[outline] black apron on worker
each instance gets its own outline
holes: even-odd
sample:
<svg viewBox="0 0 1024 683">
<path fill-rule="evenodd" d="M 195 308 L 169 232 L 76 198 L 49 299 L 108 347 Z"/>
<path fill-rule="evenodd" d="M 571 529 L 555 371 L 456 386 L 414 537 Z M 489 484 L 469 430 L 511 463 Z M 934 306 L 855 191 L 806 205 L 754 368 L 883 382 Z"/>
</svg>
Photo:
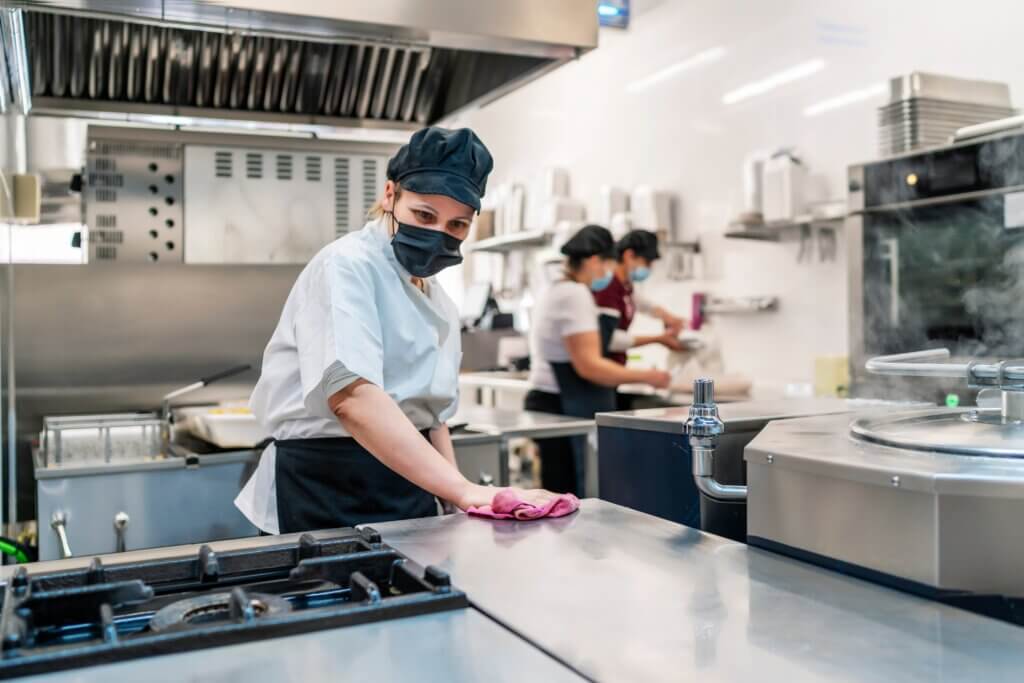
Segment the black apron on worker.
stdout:
<svg viewBox="0 0 1024 683">
<path fill-rule="evenodd" d="M 390 469 L 351 437 L 322 438 L 279 440 L 275 442 L 276 452 L 275 475 L 279 533 L 290 533 L 432 516 L 437 514 L 436 498 Z"/>
<path fill-rule="evenodd" d="M 571 362 L 549 362 L 558 385 L 563 415 L 580 418 L 591 419 L 599 412 L 612 412 L 616 410 L 616 389 L 594 383 L 580 376 L 573 367 Z M 613 333 L 618 325 L 618 314 L 602 311 L 598 316 L 602 356 L 607 357 Z M 586 437 L 572 437 L 572 446 L 576 477 L 576 492 L 583 492 L 586 451 Z"/>
</svg>

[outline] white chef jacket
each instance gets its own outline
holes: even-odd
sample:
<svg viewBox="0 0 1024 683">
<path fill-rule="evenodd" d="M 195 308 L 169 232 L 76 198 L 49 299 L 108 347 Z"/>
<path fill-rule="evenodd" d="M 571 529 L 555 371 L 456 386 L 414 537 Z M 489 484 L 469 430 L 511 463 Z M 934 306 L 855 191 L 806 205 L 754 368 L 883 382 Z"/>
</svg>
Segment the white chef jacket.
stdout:
<svg viewBox="0 0 1024 683">
<path fill-rule="evenodd" d="M 321 250 L 301 272 L 288 297 L 279 322 L 264 352 L 261 375 L 249 402 L 257 421 L 277 440 L 350 436 L 328 407 L 328 398 L 360 378 L 386 390 L 419 431 L 437 426 L 451 418 L 457 409 L 461 343 L 458 311 L 435 278 L 428 279 L 425 294 L 410 282 L 411 275 L 396 260 L 384 219 L 368 222 L 363 229 L 342 237 Z M 256 470 L 234 502 L 253 524 L 269 533 L 279 533 L 275 478 L 276 449 L 272 443 L 264 452 Z"/>
</svg>

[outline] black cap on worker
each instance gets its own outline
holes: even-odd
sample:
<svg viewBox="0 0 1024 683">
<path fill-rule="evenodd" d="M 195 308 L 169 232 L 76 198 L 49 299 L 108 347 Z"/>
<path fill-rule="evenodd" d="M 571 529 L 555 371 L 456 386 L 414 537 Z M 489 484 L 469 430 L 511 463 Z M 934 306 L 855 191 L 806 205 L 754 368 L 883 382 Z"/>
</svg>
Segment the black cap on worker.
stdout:
<svg viewBox="0 0 1024 683">
<path fill-rule="evenodd" d="M 660 258 L 658 247 L 658 239 L 655 233 L 645 230 L 633 230 L 628 233 L 615 244 L 615 254 L 619 261 L 627 249 L 632 249 L 636 257 L 652 262 Z"/>
<path fill-rule="evenodd" d="M 401 147 L 388 164 L 386 177 L 410 191 L 421 194 L 435 194 L 447 196 L 471 207 L 476 211 L 480 211 L 480 201 L 485 193 L 487 178 L 493 167 L 493 160 L 486 147 L 473 131 L 467 128 L 452 130 L 436 127 L 428 127 L 414 133 L 407 144 Z"/>
<path fill-rule="evenodd" d="M 614 257 L 614 240 L 611 233 L 606 228 L 596 225 L 587 225 L 575 233 L 561 248 L 561 253 L 572 258 L 582 259 L 597 255 L 610 259 Z"/>
</svg>

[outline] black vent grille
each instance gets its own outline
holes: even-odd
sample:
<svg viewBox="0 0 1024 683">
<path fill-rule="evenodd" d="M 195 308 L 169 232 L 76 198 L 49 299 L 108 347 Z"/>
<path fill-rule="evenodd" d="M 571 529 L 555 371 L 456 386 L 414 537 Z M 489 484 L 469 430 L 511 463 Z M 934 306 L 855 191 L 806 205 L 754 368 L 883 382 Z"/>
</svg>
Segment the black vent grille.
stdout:
<svg viewBox="0 0 1024 683">
<path fill-rule="evenodd" d="M 116 160 L 112 158 L 96 158 L 94 161 L 94 167 L 97 172 L 112 172 L 116 171 Z"/>
<path fill-rule="evenodd" d="M 338 237 L 350 231 L 349 211 L 350 213 L 349 194 L 350 182 L 349 159 L 344 157 L 335 157 L 334 162 L 335 221 L 335 232 Z"/>
<path fill-rule="evenodd" d="M 377 180 L 378 160 L 369 158 L 362 161 L 362 200 L 364 213 L 369 212 L 376 200 L 378 188 Z"/>
<path fill-rule="evenodd" d="M 96 228 L 117 228 L 117 214 L 102 214 L 96 216 Z"/>
<path fill-rule="evenodd" d="M 117 256 L 117 247 L 106 245 L 99 245 L 95 247 L 95 256 L 97 260 L 116 260 Z"/>
<path fill-rule="evenodd" d="M 117 192 L 112 189 L 97 188 L 95 192 L 95 200 L 98 202 L 117 202 Z"/>
<path fill-rule="evenodd" d="M 259 153 L 253 153 L 251 152 L 246 154 L 246 177 L 249 179 L 261 179 L 263 176 L 263 155 Z"/>
<path fill-rule="evenodd" d="M 292 155 L 277 154 L 276 157 L 276 176 L 278 180 L 292 180 L 292 167 L 293 159 Z"/>
<path fill-rule="evenodd" d="M 96 153 L 102 156 L 116 156 L 129 155 L 144 156 L 148 158 L 171 159 L 178 159 L 181 151 L 177 145 L 151 144 L 131 142 L 99 141 L 97 144 Z"/>
<path fill-rule="evenodd" d="M 322 161 L 320 156 L 305 156 L 305 176 L 307 181 L 312 182 L 321 182 L 321 171 Z"/>
<path fill-rule="evenodd" d="M 89 184 L 96 187 L 111 187 L 118 188 L 123 187 L 123 183 L 124 179 L 122 174 L 100 173 L 91 173 L 89 176 Z"/>
<path fill-rule="evenodd" d="M 123 231 L 117 230 L 96 230 L 91 233 L 93 240 L 99 244 L 123 244 L 124 235 Z"/>
<path fill-rule="evenodd" d="M 231 178 L 233 175 L 233 153 L 230 151 L 215 151 L 215 177 L 222 178 Z"/>
</svg>

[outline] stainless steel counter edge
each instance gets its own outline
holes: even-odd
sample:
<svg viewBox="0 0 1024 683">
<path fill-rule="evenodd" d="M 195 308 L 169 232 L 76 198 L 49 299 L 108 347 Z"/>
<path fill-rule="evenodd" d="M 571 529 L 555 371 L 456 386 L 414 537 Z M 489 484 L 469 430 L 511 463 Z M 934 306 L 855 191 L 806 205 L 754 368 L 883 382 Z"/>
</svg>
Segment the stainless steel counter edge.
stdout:
<svg viewBox="0 0 1024 683">
<path fill-rule="evenodd" d="M 185 469 L 189 467 L 184 457 L 173 456 L 159 459 L 103 463 L 96 465 L 46 467 L 34 469 L 36 480 L 84 476 L 100 475 L 153 470 Z M 200 472 L 203 467 L 207 467 L 242 462 L 255 461 L 261 452 L 254 448 L 220 453 L 204 454 L 197 455 L 198 463 L 195 469 Z"/>
<path fill-rule="evenodd" d="M 1020 498 L 1024 493 L 1024 462 L 1017 458 L 1003 458 L 911 451 L 861 441 L 847 432 L 853 416 L 823 415 L 788 420 L 769 425 L 745 448 L 744 458 L 748 465 L 780 467 L 811 474 L 886 487 L 897 486 L 904 490 L 933 494 L 978 495 L 997 497 Z"/>
<path fill-rule="evenodd" d="M 134 563 L 191 554 L 197 554 L 203 545 L 209 545 L 215 552 L 220 552 L 296 544 L 302 533 L 260 536 L 212 541 L 205 543 L 189 544 L 128 551 L 123 553 L 114 553 L 74 557 L 68 559 L 34 563 L 23 565 L 32 573 L 63 571 L 88 567 L 93 557 L 99 557 L 105 566 L 115 566 L 119 564 Z M 316 538 L 329 538 L 351 532 L 345 529 L 326 529 L 310 533 Z M 2 565 L 0 569 L 0 584 L 4 583 L 19 565 Z"/>
<path fill-rule="evenodd" d="M 761 429 L 768 421 L 818 415 L 845 413 L 885 406 L 918 407 L 923 404 L 855 399 L 821 398 L 794 398 L 786 399 L 745 401 L 719 404 L 720 417 L 726 425 L 726 432 Z M 595 416 L 597 426 L 631 429 L 676 434 L 682 434 L 689 410 L 686 406 L 605 413 L 600 413 Z"/>
</svg>

